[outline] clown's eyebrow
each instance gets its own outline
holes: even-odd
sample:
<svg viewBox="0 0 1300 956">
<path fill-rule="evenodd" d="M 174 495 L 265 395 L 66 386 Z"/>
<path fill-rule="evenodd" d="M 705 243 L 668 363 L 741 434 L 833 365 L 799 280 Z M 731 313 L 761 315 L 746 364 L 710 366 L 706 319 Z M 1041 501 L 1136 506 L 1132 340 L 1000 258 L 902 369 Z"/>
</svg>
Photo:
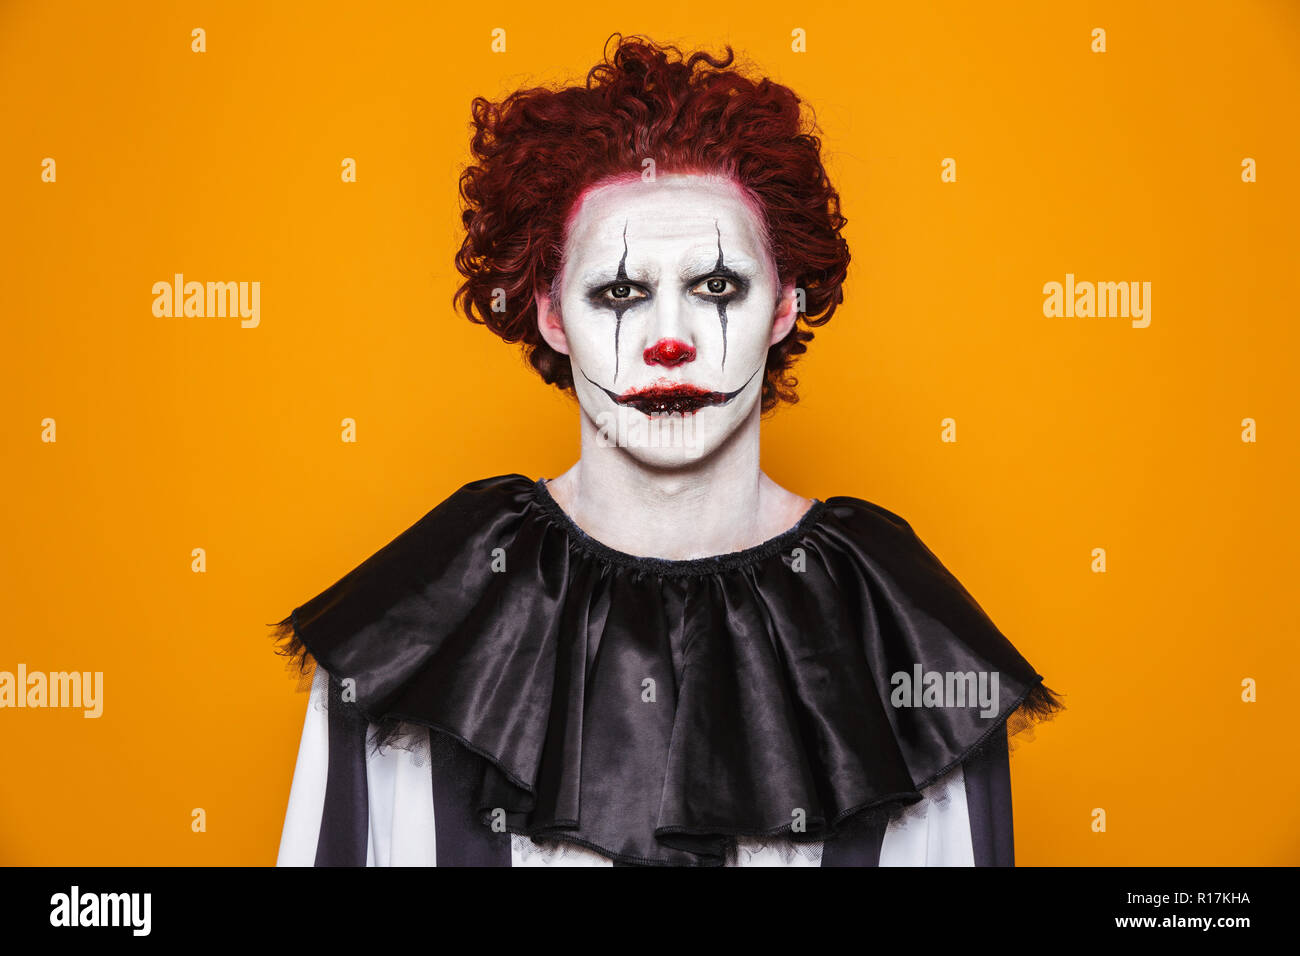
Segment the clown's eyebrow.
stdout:
<svg viewBox="0 0 1300 956">
<path fill-rule="evenodd" d="M 717 268 L 716 246 L 714 251 L 691 256 L 678 266 L 678 278 L 684 282 L 703 278 L 713 274 L 736 275 L 742 278 L 753 275 L 758 265 L 752 260 L 745 257 L 728 255 L 726 264 L 721 269 Z M 626 268 L 622 275 L 607 269 L 594 269 L 581 275 L 580 280 L 584 285 L 591 287 L 624 281 L 635 281 L 653 285 L 660 277 L 660 270 L 653 266 L 634 265 Z"/>
<path fill-rule="evenodd" d="M 658 279 L 658 269 L 635 265 L 629 268 L 625 266 L 622 273 L 605 268 L 594 269 L 581 275 L 580 280 L 585 286 L 592 286 L 628 281 L 651 282 Z"/>
<path fill-rule="evenodd" d="M 716 275 L 729 276 L 744 281 L 755 274 L 757 270 L 757 264 L 747 258 L 729 255 L 724 265 L 715 254 L 691 259 L 683 263 L 680 269 L 680 277 L 684 282 Z"/>
</svg>

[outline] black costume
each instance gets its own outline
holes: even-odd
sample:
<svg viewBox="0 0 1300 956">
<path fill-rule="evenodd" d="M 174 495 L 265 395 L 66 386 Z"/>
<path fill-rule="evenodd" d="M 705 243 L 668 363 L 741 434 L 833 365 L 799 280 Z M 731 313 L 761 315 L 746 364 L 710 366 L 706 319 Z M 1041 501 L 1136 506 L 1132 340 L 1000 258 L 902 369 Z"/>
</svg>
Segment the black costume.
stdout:
<svg viewBox="0 0 1300 956">
<path fill-rule="evenodd" d="M 1036 673 L 902 518 L 853 496 L 817 500 L 795 527 L 765 543 L 736 553 L 698 560 L 643 559 L 612 550 L 584 534 L 550 496 L 543 481 L 510 474 L 467 484 L 367 560 L 277 625 L 284 652 L 325 668 L 329 684 L 329 746 L 314 863 L 374 863 L 367 849 L 366 747 L 417 740 L 430 756 L 428 789 L 437 812 L 437 863 L 510 863 L 511 835 L 572 842 L 621 864 L 722 865 L 750 838 L 822 845 L 821 865 L 876 863 L 889 816 L 962 766 L 976 864 L 1011 864 L 1006 737 L 1062 706 Z"/>
</svg>

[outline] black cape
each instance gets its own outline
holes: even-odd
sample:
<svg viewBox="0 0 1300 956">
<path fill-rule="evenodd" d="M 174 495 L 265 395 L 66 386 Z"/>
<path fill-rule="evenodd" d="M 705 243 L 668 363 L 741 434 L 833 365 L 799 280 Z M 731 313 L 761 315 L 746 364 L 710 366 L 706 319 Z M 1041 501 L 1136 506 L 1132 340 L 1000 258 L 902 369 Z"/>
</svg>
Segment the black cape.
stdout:
<svg viewBox="0 0 1300 956">
<path fill-rule="evenodd" d="M 468 483 L 348 574 L 274 626 L 280 649 L 307 670 L 313 659 L 339 680 L 353 679 L 359 714 L 377 726 L 376 744 L 394 742 L 404 721 L 446 734 L 476 755 L 479 820 L 538 839 L 563 838 L 632 864 L 721 865 L 734 836 L 763 836 L 815 841 L 923 798 L 919 793 L 1001 731 L 1011 735 L 1063 706 L 1042 679 L 901 517 L 869 502 L 845 495 L 816 501 L 797 526 L 761 545 L 725 556 L 686 561 L 639 558 L 612 550 L 582 532 L 552 498 L 543 481 L 512 473 Z M 921 690 L 900 691 L 901 680 L 930 673 L 997 674 L 995 715 L 976 705 L 922 706 Z"/>
</svg>

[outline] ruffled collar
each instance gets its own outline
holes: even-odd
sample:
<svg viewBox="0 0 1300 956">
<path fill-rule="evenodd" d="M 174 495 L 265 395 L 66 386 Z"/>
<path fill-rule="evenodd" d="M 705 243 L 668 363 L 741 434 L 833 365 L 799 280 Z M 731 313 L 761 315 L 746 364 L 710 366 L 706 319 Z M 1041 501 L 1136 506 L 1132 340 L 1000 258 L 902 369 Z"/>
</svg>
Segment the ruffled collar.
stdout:
<svg viewBox="0 0 1300 956">
<path fill-rule="evenodd" d="M 481 760 L 476 809 L 484 826 L 580 844 L 626 864 L 722 865 L 737 836 L 827 840 L 852 822 L 908 803 L 1005 725 L 1011 734 L 1062 706 L 1038 675 L 900 516 L 847 495 L 816 501 L 794 527 L 760 545 L 730 554 L 687 561 L 635 557 L 605 546 L 580 530 L 539 481 L 513 474 L 472 481 L 275 627 L 283 652 L 355 681 L 357 708 L 391 741 L 406 721 L 452 736 Z M 977 686 L 951 674 L 984 676 L 985 700 L 957 706 L 952 690 Z"/>
</svg>

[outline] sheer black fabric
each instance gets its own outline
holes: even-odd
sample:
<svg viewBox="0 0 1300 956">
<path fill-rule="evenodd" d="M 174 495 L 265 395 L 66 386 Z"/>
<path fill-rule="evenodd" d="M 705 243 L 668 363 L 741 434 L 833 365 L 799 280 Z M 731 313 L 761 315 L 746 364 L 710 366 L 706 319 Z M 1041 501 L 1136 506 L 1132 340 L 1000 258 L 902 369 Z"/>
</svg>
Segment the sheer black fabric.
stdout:
<svg viewBox="0 0 1300 956">
<path fill-rule="evenodd" d="M 308 668 L 313 658 L 354 691 L 357 710 L 391 742 L 405 720 L 443 733 L 477 763 L 477 817 L 487 827 L 582 844 L 624 864 L 721 865 L 734 836 L 781 836 L 796 840 L 825 840 L 849 825 L 876 825 L 890 809 L 922 799 L 919 793 L 995 734 L 1016 732 L 1062 707 L 1040 677 L 901 517 L 859 498 L 817 500 L 796 527 L 757 547 L 715 558 L 679 562 L 637 558 L 611 550 L 583 533 L 554 502 L 542 481 L 509 474 L 469 483 L 372 556 L 275 626 L 282 650 Z M 952 696 L 983 675 L 987 706 Z M 901 674 L 918 686 L 904 695 Z"/>
</svg>

